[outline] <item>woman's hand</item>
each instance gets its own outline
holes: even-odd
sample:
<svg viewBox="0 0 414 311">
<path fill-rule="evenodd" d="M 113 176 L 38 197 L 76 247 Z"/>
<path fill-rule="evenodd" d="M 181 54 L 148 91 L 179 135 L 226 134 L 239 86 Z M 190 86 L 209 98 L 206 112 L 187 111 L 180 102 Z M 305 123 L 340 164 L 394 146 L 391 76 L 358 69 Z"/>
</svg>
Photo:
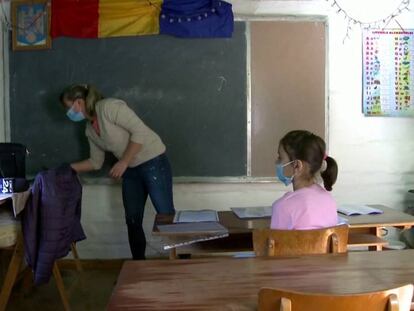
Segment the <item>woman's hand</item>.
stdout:
<svg viewBox="0 0 414 311">
<path fill-rule="evenodd" d="M 128 167 L 128 164 L 124 161 L 120 160 L 112 167 L 109 173 L 109 175 L 113 178 L 117 179 L 121 178 L 123 174 Z"/>
</svg>

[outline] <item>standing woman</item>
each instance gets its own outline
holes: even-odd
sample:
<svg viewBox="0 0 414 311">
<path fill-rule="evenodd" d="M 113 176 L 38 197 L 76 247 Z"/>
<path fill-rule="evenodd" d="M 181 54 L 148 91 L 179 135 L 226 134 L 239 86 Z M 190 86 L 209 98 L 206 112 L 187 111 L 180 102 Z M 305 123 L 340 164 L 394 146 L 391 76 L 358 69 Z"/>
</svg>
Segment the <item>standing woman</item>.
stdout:
<svg viewBox="0 0 414 311">
<path fill-rule="evenodd" d="M 90 158 L 71 164 L 72 168 L 79 173 L 100 169 L 104 161 L 105 151 L 111 151 L 118 160 L 108 174 L 113 178 L 118 179 L 122 177 L 122 193 L 130 247 L 133 259 L 145 259 L 146 240 L 142 225 L 146 200 L 149 194 L 157 213 L 171 214 L 175 212 L 173 203 L 172 186 L 172 174 L 170 165 L 165 152 L 166 148 L 159 136 L 147 126 L 143 122 L 125 102 L 119 99 L 111 98 L 105 98 L 93 87 L 89 85 L 73 85 L 66 88 L 60 96 L 60 101 L 67 110 L 67 117 L 74 122 L 87 121 L 85 133 L 90 145 Z"/>
</svg>

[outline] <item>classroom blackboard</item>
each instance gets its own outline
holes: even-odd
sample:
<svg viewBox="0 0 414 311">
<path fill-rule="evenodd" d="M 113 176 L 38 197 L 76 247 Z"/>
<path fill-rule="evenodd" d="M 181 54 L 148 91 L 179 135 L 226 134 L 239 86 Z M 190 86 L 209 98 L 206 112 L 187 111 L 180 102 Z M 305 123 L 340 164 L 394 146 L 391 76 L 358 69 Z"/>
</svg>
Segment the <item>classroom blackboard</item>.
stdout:
<svg viewBox="0 0 414 311">
<path fill-rule="evenodd" d="M 107 97 L 116 97 L 125 100 L 145 122 L 149 126 L 158 133 L 166 145 L 174 176 L 246 176 L 247 115 L 246 84 L 246 39 L 244 22 L 236 22 L 233 37 L 229 39 L 184 39 L 161 35 L 96 39 L 59 38 L 54 40 L 50 50 L 25 51 L 10 52 L 10 109 L 11 141 L 27 145 L 30 154 L 27 158 L 27 173 L 32 176 L 42 169 L 88 157 L 88 145 L 84 133 L 84 124 L 74 123 L 67 119 L 58 99 L 61 89 L 73 83 L 89 83 L 94 85 Z M 101 176 L 107 173 L 103 170 Z"/>
</svg>

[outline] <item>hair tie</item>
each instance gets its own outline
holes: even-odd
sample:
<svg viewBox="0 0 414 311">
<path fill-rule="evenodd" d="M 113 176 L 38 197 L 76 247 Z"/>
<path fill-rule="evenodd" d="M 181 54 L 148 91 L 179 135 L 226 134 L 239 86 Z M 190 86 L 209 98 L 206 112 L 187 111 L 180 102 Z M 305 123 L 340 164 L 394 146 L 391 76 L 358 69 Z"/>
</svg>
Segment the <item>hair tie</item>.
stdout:
<svg viewBox="0 0 414 311">
<path fill-rule="evenodd" d="M 322 163 L 320 170 L 321 174 L 322 173 L 327 169 L 327 164 L 326 160 L 323 160 Z"/>
</svg>

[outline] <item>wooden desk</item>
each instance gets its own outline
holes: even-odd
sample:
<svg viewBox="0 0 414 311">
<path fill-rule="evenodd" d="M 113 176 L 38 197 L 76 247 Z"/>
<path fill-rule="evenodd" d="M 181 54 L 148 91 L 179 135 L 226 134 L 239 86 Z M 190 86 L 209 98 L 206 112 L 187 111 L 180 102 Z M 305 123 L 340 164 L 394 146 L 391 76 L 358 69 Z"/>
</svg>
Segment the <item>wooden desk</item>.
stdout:
<svg viewBox="0 0 414 311">
<path fill-rule="evenodd" d="M 384 212 L 383 214 L 371 215 L 347 216 L 340 214 L 340 216 L 348 219 L 349 221 L 350 228 L 354 229 L 361 228 L 368 228 L 370 229 L 375 228 L 380 231 L 384 227 L 393 227 L 401 229 L 408 229 L 414 226 L 414 216 L 408 214 L 382 205 L 367 205 L 379 209 Z"/>
<path fill-rule="evenodd" d="M 350 234 L 368 234 L 373 235 L 379 238 L 382 236 L 382 229 L 386 227 L 392 227 L 405 230 L 410 228 L 414 226 L 414 216 L 405 213 L 382 205 L 368 205 L 370 206 L 382 210 L 383 214 L 371 215 L 345 216 L 339 213 L 339 215 L 344 218 L 348 219 L 350 228 Z M 382 250 L 383 245 L 379 244 L 370 247 L 370 250 Z M 363 242 L 359 245 L 362 246 Z"/>
<path fill-rule="evenodd" d="M 294 290 L 340 294 L 379 290 L 414 282 L 414 250 L 403 250 L 399 251 L 369 252 L 358 252 L 336 255 L 320 255 L 285 258 L 254 258 L 244 259 L 218 258 L 183 260 L 163 260 L 129 261 L 125 262 L 110 300 L 107 310 L 256 310 L 259 288 L 264 287 L 277 287 Z"/>
<path fill-rule="evenodd" d="M 382 205 L 369 205 L 383 210 L 384 214 L 374 215 L 348 216 L 340 215 L 340 216 L 349 219 L 350 233 L 349 245 L 356 246 L 367 246 L 372 250 L 381 250 L 386 243 L 381 237 L 381 230 L 385 227 L 394 227 L 402 229 L 407 229 L 414 226 L 414 216 L 387 207 Z M 229 237 L 216 240 L 193 244 L 189 246 L 180 247 L 178 251 L 182 253 L 215 253 L 245 251 L 252 251 L 253 248 L 252 243 L 251 233 L 253 229 L 270 227 L 270 218 L 258 219 L 240 219 L 231 211 L 218 211 L 220 223 L 229 230 Z M 164 215 L 158 214 L 155 219 L 152 233 L 158 236 L 162 236 L 171 241 L 180 241 L 191 240 L 192 236 L 190 235 L 186 237 L 181 234 L 179 238 L 173 234 L 159 232 L 157 225 L 162 224 L 171 224 L 173 220 L 173 215 Z M 176 249 L 171 249 L 170 258 L 176 258 Z"/>
</svg>

